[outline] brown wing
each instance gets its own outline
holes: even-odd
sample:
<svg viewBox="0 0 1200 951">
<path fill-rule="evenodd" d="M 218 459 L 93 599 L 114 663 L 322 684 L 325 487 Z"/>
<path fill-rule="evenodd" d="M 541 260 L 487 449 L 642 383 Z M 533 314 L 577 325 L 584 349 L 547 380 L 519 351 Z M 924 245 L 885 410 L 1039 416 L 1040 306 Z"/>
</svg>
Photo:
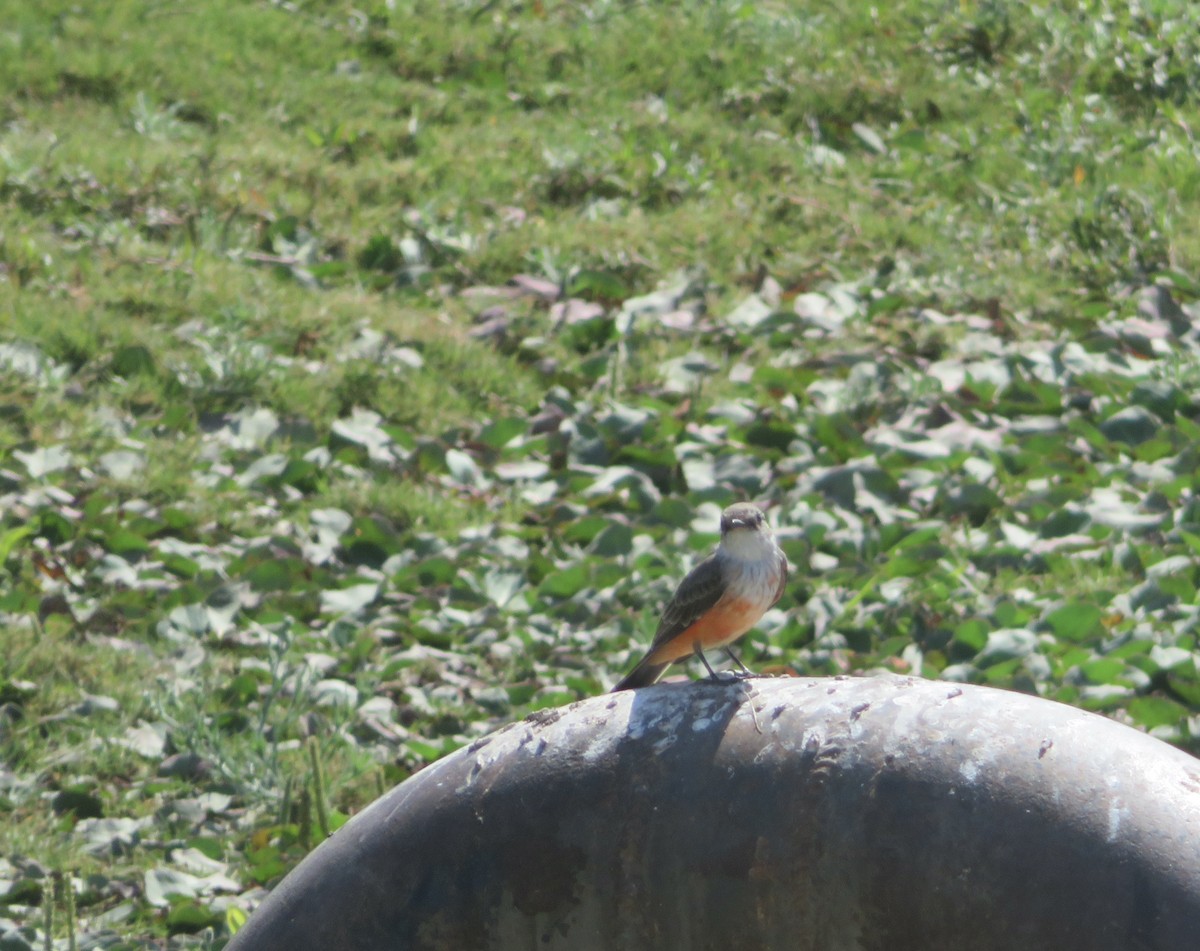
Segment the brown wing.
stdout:
<svg viewBox="0 0 1200 951">
<path fill-rule="evenodd" d="M 679 585 L 672 599 L 663 612 L 649 652 L 670 641 L 683 632 L 719 601 L 725 589 L 719 564 L 715 552 L 694 568 Z"/>
</svg>

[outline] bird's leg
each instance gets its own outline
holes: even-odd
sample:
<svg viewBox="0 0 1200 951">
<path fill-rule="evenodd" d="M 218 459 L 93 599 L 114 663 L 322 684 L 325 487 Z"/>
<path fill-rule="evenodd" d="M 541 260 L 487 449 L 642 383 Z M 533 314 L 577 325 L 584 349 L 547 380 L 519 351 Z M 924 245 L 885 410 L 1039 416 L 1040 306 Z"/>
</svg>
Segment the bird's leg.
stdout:
<svg viewBox="0 0 1200 951">
<path fill-rule="evenodd" d="M 707 660 L 705 656 L 698 640 L 693 644 L 693 653 L 698 657 L 708 673 L 710 678 L 715 681 L 720 679 Z"/>
<path fill-rule="evenodd" d="M 727 671 L 718 672 L 714 671 L 704 654 L 698 642 L 693 645 L 694 654 L 698 657 L 704 666 L 708 673 L 711 681 L 717 683 L 727 683 L 733 680 L 740 679 L 742 675 L 735 672 Z"/>
<path fill-rule="evenodd" d="M 744 674 L 749 675 L 752 673 L 734 652 L 730 646 L 723 647 L 729 657 L 740 669 Z"/>
</svg>

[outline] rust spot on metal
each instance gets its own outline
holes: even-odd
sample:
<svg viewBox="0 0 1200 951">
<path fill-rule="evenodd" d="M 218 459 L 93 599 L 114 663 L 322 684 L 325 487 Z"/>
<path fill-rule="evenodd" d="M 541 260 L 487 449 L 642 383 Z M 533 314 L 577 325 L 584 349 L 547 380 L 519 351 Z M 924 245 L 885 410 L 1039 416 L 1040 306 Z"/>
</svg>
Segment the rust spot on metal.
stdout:
<svg viewBox="0 0 1200 951">
<path fill-rule="evenodd" d="M 559 708 L 551 708 L 530 712 L 524 719 L 525 723 L 530 723 L 538 727 L 545 727 L 553 724 L 559 720 L 564 714 L 563 710 Z"/>
</svg>

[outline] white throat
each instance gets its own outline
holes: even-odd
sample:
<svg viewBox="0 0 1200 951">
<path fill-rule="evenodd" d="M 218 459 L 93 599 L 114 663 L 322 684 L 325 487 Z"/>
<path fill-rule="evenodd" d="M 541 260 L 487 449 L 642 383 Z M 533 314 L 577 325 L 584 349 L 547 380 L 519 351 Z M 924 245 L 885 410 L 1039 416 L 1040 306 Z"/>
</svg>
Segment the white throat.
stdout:
<svg viewBox="0 0 1200 951">
<path fill-rule="evenodd" d="M 723 554 L 743 562 L 754 562 L 765 561 L 772 564 L 777 547 L 772 532 L 765 525 L 757 530 L 742 528 L 733 528 L 723 536 L 720 545 Z"/>
</svg>

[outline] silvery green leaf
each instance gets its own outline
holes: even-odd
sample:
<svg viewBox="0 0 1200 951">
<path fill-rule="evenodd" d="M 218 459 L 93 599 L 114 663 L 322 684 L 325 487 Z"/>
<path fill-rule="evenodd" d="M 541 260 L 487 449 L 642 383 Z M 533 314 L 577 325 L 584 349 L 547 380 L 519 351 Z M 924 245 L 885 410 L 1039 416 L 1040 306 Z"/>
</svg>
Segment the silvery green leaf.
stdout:
<svg viewBox="0 0 1200 951">
<path fill-rule="evenodd" d="M 233 797 L 226 792 L 201 792 L 196 798 L 196 805 L 203 809 L 206 814 L 213 815 L 225 812 L 233 801 Z"/>
<path fill-rule="evenodd" d="M 101 695 L 85 694 L 82 700 L 71 708 L 72 713 L 82 716 L 89 716 L 99 713 L 111 713 L 120 710 L 120 703 L 112 697 Z"/>
<path fill-rule="evenodd" d="M 615 326 L 618 333 L 624 335 L 631 331 L 638 317 L 662 315 L 676 310 L 680 302 L 688 292 L 694 282 L 684 272 L 680 272 L 660 284 L 656 290 L 648 294 L 629 298 L 624 301 L 615 321 Z"/>
<path fill-rule="evenodd" d="M 524 574 L 518 571 L 491 570 L 484 575 L 483 584 L 483 591 L 487 598 L 498 607 L 502 609 L 506 607 L 526 585 Z"/>
<path fill-rule="evenodd" d="M 1147 577 L 1157 579 L 1191 571 L 1194 564 L 1194 558 L 1190 555 L 1179 554 L 1162 559 L 1146 568 L 1145 572 Z"/>
<path fill-rule="evenodd" d="M 335 615 L 352 614 L 360 611 L 374 602 L 379 594 L 379 585 L 374 583 L 366 583 L 353 585 L 345 588 L 323 590 L 320 594 L 321 609 L 323 613 Z"/>
<path fill-rule="evenodd" d="M 234 478 L 238 485 L 248 487 L 261 479 L 275 477 L 283 473 L 288 465 L 288 457 L 282 453 L 272 453 L 259 457 Z"/>
<path fill-rule="evenodd" d="M 630 467 L 618 465 L 606 467 L 584 491 L 584 495 L 591 497 L 606 494 L 622 488 L 631 488 L 656 501 L 661 498 L 661 494 L 648 475 Z"/>
<path fill-rule="evenodd" d="M 106 585 L 136 588 L 140 582 L 138 572 L 129 561 L 117 554 L 107 553 L 100 560 L 95 569 L 96 577 Z"/>
<path fill-rule="evenodd" d="M 340 679 L 325 679 L 316 683 L 311 689 L 313 700 L 317 705 L 325 707 L 344 707 L 352 710 L 357 705 L 359 694 L 356 687 Z"/>
<path fill-rule="evenodd" d="M 672 393 L 688 393 L 694 391 L 701 381 L 718 370 L 718 366 L 702 354 L 693 352 L 683 356 L 665 361 L 662 365 L 662 374 L 665 382 L 664 389 Z"/>
<path fill-rule="evenodd" d="M 63 378 L 68 368 L 59 366 L 44 354 L 36 345 L 23 341 L 0 342 L 0 368 L 30 378 L 42 384 Z"/>
<path fill-rule="evenodd" d="M 1168 516 L 1162 512 L 1146 512 L 1141 507 L 1140 501 L 1127 500 L 1118 489 L 1104 487 L 1094 489 L 1088 498 L 1084 508 L 1095 523 L 1134 534 L 1141 534 L 1158 528 Z"/>
<path fill-rule="evenodd" d="M 143 453 L 128 449 L 108 451 L 99 457 L 99 464 L 109 476 L 120 481 L 128 481 L 141 473 L 145 467 L 145 457 Z"/>
<path fill-rule="evenodd" d="M 952 448 L 934 438 L 922 438 L 890 428 L 886 428 L 868 435 L 866 439 L 873 449 L 888 450 L 895 450 L 919 460 L 932 460 L 946 458 L 952 454 Z"/>
<path fill-rule="evenodd" d="M 752 329 L 768 317 L 772 312 L 772 308 L 768 305 L 756 294 L 751 294 L 745 298 L 725 317 L 725 321 L 732 326 Z"/>
<path fill-rule="evenodd" d="M 489 481 L 483 475 L 474 459 L 467 453 L 454 448 L 446 450 L 445 459 L 447 467 L 453 480 L 461 485 L 477 487 L 482 487 L 487 485 Z"/>
<path fill-rule="evenodd" d="M 312 530 L 309 537 L 303 541 L 301 547 L 306 559 L 315 564 L 325 564 L 333 560 L 340 545 L 341 538 L 351 527 L 353 520 L 350 514 L 339 509 L 316 509 L 309 513 L 309 521 Z"/>
<path fill-rule="evenodd" d="M 851 124 L 851 129 L 860 140 L 872 151 L 878 154 L 886 154 L 887 148 L 879 134 L 870 127 L 863 123 L 859 122 L 855 122 Z"/>
<path fill-rule="evenodd" d="M 182 636 L 196 637 L 207 633 L 209 629 L 209 621 L 208 614 L 203 604 L 190 604 L 176 607 L 171 610 L 165 618 L 158 623 L 157 628 L 159 635 L 173 639 Z"/>
<path fill-rule="evenodd" d="M 36 448 L 28 452 L 17 450 L 13 450 L 13 456 L 24 465 L 30 476 L 34 478 L 40 478 L 48 474 L 66 469 L 70 465 L 72 457 L 71 453 L 64 445 L 59 444 Z"/>
<path fill-rule="evenodd" d="M 1164 646 L 1156 644 L 1150 648 L 1149 658 L 1159 669 L 1168 670 L 1190 663 L 1195 664 L 1196 656 L 1193 652 L 1181 647 L 1171 646 Z"/>
<path fill-rule="evenodd" d="M 381 695 L 375 695 L 365 700 L 357 709 L 357 713 L 360 718 L 373 718 L 387 722 L 394 721 L 397 708 L 396 703 L 389 697 Z"/>
<path fill-rule="evenodd" d="M 424 359 L 420 352 L 412 347 L 396 346 L 388 349 L 385 355 L 385 360 L 390 363 L 398 364 L 411 369 L 421 369 L 424 365 Z"/>
<path fill-rule="evenodd" d="M 809 153 L 810 159 L 815 166 L 824 169 L 842 169 L 846 163 L 846 158 L 841 152 L 818 143 L 812 146 Z"/>
<path fill-rule="evenodd" d="M 240 890 L 239 884 L 223 874 L 198 876 L 164 866 L 146 870 L 144 877 L 144 897 L 149 904 L 155 907 L 168 907 L 172 896 L 193 898 L 218 892 L 236 892 Z"/>
<path fill-rule="evenodd" d="M 954 393 L 968 383 L 982 384 L 998 388 L 1006 386 L 1011 382 L 1012 374 L 1006 361 L 1002 358 L 984 359 L 965 361 L 959 358 L 949 358 L 930 364 L 926 371 L 930 376 L 939 381 L 946 392 Z"/>
<path fill-rule="evenodd" d="M 256 448 L 266 443 L 279 427 L 279 419 L 273 411 L 265 407 L 245 408 L 233 414 L 224 435 L 225 441 L 231 448 L 244 451 Z"/>
<path fill-rule="evenodd" d="M 548 464 L 539 460 L 528 459 L 519 461 L 498 463 L 492 470 L 498 478 L 504 481 L 532 481 L 544 478 L 549 474 L 550 469 Z"/>
<path fill-rule="evenodd" d="M 711 456 L 696 456 L 683 459 L 680 464 L 685 482 L 690 492 L 703 492 L 713 488 L 716 484 L 715 467 Z"/>
<path fill-rule="evenodd" d="M 370 459 L 375 462 L 388 463 L 393 462 L 403 455 L 390 435 L 381 427 L 382 417 L 373 411 L 356 407 L 347 418 L 334 421 L 331 427 L 332 432 L 347 441 L 365 448 Z"/>
<path fill-rule="evenodd" d="M 167 726 L 162 723 L 148 723 L 141 720 L 137 725 L 126 729 L 123 738 L 119 741 L 121 745 L 147 758 L 156 759 L 161 759 L 166 745 Z"/>
<path fill-rule="evenodd" d="M 339 537 L 349 530 L 353 522 L 353 518 L 349 513 L 337 508 L 319 508 L 312 510 L 309 514 L 310 524 L 324 532 L 328 532 Z"/>
<path fill-rule="evenodd" d="M 210 857 L 194 847 L 172 849 L 171 854 L 171 862 L 182 870 L 189 873 L 204 876 L 225 873 L 228 868 L 228 863 Z M 208 809 L 212 813 L 220 813 L 227 807 L 230 797 L 226 796 L 220 796 L 225 801 L 225 805 L 218 809 Z"/>
<path fill-rule="evenodd" d="M 1023 629 L 999 629 L 989 633 L 986 645 L 976 658 L 976 663 L 981 664 L 988 662 L 992 663 L 1019 657 L 1023 657 L 1033 653 L 1037 649 L 1038 637 L 1034 632 Z"/>
<path fill-rule="evenodd" d="M 121 856 L 130 854 L 139 841 L 141 830 L 153 821 L 151 817 L 139 819 L 112 817 L 114 818 L 91 818 L 82 820 L 74 826 L 74 834 L 83 840 L 85 850 L 92 855 L 101 856 Z"/>
<path fill-rule="evenodd" d="M 383 355 L 386 338 L 383 333 L 369 326 L 364 325 L 360 327 L 355 337 L 340 349 L 337 354 L 337 358 L 342 361 L 363 360 L 375 363 L 379 363 Z"/>
</svg>

